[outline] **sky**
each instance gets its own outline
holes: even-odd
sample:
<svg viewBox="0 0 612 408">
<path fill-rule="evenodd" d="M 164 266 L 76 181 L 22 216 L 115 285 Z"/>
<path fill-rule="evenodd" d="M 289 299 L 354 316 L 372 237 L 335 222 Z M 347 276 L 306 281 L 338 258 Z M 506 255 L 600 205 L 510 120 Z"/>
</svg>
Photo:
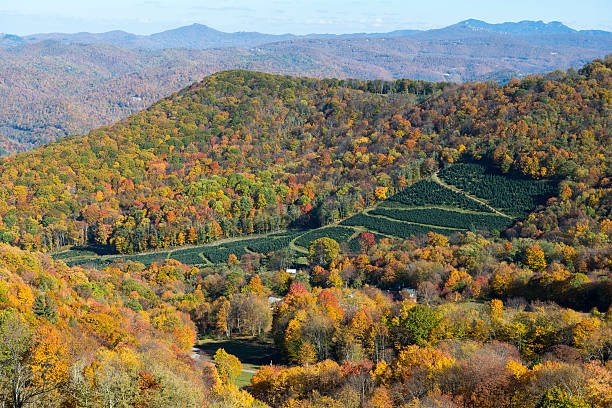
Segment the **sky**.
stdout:
<svg viewBox="0 0 612 408">
<path fill-rule="evenodd" d="M 300 34 L 323 33 L 385 32 L 401 29 L 422 29 L 439 28 L 470 18 L 475 18 L 492 23 L 527 20 L 559 21 L 575 29 L 598 29 L 612 31 L 612 0 L 425 0 L 214 0 L 0 0 L 0 32 L 21 35 L 45 32 L 102 32 L 118 29 L 138 34 L 148 34 L 195 23 L 205 24 L 216 29 L 228 32 L 243 31 L 256 31 L 275 34 L 286 33 Z"/>
</svg>

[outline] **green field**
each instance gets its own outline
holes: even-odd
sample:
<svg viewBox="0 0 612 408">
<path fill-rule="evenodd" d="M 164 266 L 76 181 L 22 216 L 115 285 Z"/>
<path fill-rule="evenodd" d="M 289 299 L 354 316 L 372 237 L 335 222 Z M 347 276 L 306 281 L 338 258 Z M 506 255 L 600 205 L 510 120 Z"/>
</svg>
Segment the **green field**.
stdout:
<svg viewBox="0 0 612 408">
<path fill-rule="evenodd" d="M 351 251 L 359 251 L 358 234 L 362 232 L 372 232 L 378 242 L 382 238 L 406 238 L 426 234 L 431 231 L 449 236 L 458 232 L 473 231 L 502 231 L 546 201 L 556 191 L 557 185 L 550 181 L 541 181 L 500 174 L 480 164 L 470 163 L 460 163 L 449 167 L 428 178 L 415 183 L 374 207 L 346 219 L 337 224 L 310 230 L 283 231 L 255 237 L 232 238 L 205 245 L 134 255 L 100 255 L 100 249 L 94 250 L 83 249 L 66 251 L 54 254 L 54 258 L 63 260 L 70 266 L 79 265 L 97 267 L 104 267 L 119 259 L 137 261 L 146 265 L 165 259 L 174 259 L 189 265 L 202 266 L 225 263 L 232 253 L 239 259 L 246 253 L 266 254 L 287 248 L 303 256 L 311 242 L 322 237 L 328 237 L 348 246 Z"/>
<path fill-rule="evenodd" d="M 554 194 L 557 187 L 553 181 L 541 181 L 523 178 L 513 175 L 504 175 L 494 171 L 481 164 L 471 163 L 461 163 L 442 170 L 430 178 L 418 182 L 398 193 L 376 207 L 342 221 L 341 225 L 403 238 L 420 235 L 431 231 L 446 235 L 467 231 L 502 231 L 513 224 L 517 219 L 524 217 Z M 359 247 L 356 243 L 352 242 L 351 248 Z"/>
<path fill-rule="evenodd" d="M 554 194 L 558 185 L 552 181 L 543 181 L 523 178 L 513 175 L 505 175 L 494 171 L 487 167 L 474 163 L 459 163 L 439 172 L 439 178 L 446 183 L 454 186 L 474 196 L 487 201 L 489 205 L 509 215 L 517 217 L 524 217 L 540 204 L 544 204 L 548 198 Z"/>
<path fill-rule="evenodd" d="M 481 212 L 492 212 L 487 206 L 469 198 L 464 194 L 453 191 L 430 179 L 426 179 L 418 182 L 388 199 L 392 201 L 398 202 L 408 207 L 433 206 L 445 207 L 451 209 L 456 208 Z"/>
<path fill-rule="evenodd" d="M 226 262 L 229 256 L 233 254 L 239 258 L 247 252 L 253 252 L 266 254 L 285 248 L 298 236 L 304 233 L 304 230 L 299 232 L 283 232 L 255 238 L 249 237 L 236 239 L 232 239 L 210 244 L 170 250 L 162 250 L 157 252 L 129 255 L 99 255 L 94 251 L 86 249 L 74 249 L 61 252 L 53 255 L 54 258 L 66 262 L 68 266 L 82 265 L 80 266 L 103 267 L 111 264 L 117 260 L 129 260 L 138 262 L 148 265 L 156 261 L 162 261 L 166 259 L 174 259 L 186 264 L 200 266 Z"/>
<path fill-rule="evenodd" d="M 457 232 L 465 231 L 465 230 L 450 228 L 443 228 L 433 225 L 423 225 L 384 218 L 360 213 L 342 222 L 341 225 L 360 227 L 387 235 L 402 238 L 408 238 L 412 236 L 417 236 L 422 234 L 426 234 L 431 231 L 445 235 L 450 235 Z"/>
<path fill-rule="evenodd" d="M 295 244 L 304 248 L 308 248 L 311 242 L 323 237 L 331 238 L 335 240 L 340 243 L 345 242 L 349 240 L 351 236 L 355 234 L 355 230 L 351 228 L 343 227 L 326 227 L 309 231 L 304 234 L 299 236 L 295 241 Z"/>
<path fill-rule="evenodd" d="M 241 361 L 243 370 L 241 374 L 236 381 L 236 386 L 243 387 L 249 384 L 251 379 L 257 370 L 263 365 L 267 365 L 271 363 L 276 365 L 284 362 L 281 354 L 274 346 L 272 342 L 265 342 L 252 339 L 239 339 L 219 340 L 208 339 L 198 342 L 196 347 L 200 350 L 204 357 L 211 360 L 218 349 L 222 348 L 228 353 L 234 355 Z"/>
<path fill-rule="evenodd" d="M 464 229 L 501 229 L 512 222 L 509 218 L 495 214 L 487 213 L 477 213 L 448 210 L 436 208 L 420 209 L 392 209 L 380 207 L 369 212 L 370 215 L 378 215 L 398 220 L 421 224 L 430 224 L 431 220 L 435 220 L 435 224 L 441 227 Z"/>
<path fill-rule="evenodd" d="M 77 249 L 73 249 L 52 255 L 54 258 L 62 260 L 69 266 L 87 266 L 97 268 L 101 268 L 110 265 L 117 259 L 139 262 L 148 265 L 156 261 L 162 261 L 168 258 L 172 252 L 168 251 L 162 251 L 153 253 L 149 253 L 129 255 L 114 255 L 110 256 L 106 255 L 102 256 L 96 255 L 95 253 L 91 254 L 90 251 Z"/>
</svg>

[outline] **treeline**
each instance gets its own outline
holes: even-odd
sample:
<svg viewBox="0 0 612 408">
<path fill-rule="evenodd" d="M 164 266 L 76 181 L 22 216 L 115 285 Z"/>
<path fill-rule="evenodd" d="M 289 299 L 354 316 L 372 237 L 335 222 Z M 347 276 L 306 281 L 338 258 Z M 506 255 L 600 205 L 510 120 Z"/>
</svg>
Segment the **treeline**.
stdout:
<svg viewBox="0 0 612 408">
<path fill-rule="evenodd" d="M 340 80 L 333 79 L 329 80 L 322 80 L 332 86 L 344 88 L 345 87 L 364 91 L 372 93 L 385 94 L 412 94 L 420 96 L 431 96 L 446 89 L 455 87 L 455 84 L 447 82 L 431 82 L 420 80 L 400 79 L 392 81 L 378 80 L 366 80 L 352 79 Z"/>
</svg>

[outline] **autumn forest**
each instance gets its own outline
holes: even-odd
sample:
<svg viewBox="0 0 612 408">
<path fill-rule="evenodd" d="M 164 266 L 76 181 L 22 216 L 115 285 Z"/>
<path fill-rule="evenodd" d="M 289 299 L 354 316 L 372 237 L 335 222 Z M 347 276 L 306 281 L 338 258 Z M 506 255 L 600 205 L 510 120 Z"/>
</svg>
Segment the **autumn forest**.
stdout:
<svg viewBox="0 0 612 408">
<path fill-rule="evenodd" d="M 503 84 L 492 82 L 451 83 L 414 80 L 306 79 L 239 70 L 218 72 L 117 123 L 0 159 L 0 407 L 91 408 L 163 407 L 404 408 L 612 408 L 612 60 L 610 56 L 573 69 L 515 79 Z M 265 358 L 249 348 L 271 352 Z"/>
</svg>

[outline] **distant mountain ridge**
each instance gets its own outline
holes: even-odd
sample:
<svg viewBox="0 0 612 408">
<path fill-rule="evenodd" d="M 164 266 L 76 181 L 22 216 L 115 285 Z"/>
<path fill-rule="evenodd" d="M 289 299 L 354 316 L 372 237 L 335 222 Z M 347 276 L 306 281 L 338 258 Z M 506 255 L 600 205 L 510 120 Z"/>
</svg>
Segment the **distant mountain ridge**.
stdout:
<svg viewBox="0 0 612 408">
<path fill-rule="evenodd" d="M 0 39 L 0 46 L 6 47 L 27 43 L 35 43 L 47 40 L 53 40 L 73 44 L 109 44 L 127 48 L 161 49 L 180 48 L 202 49 L 235 47 L 240 48 L 249 48 L 280 41 L 304 39 L 341 39 L 361 37 L 379 38 L 384 37 L 434 38 L 447 35 L 500 34 L 522 36 L 545 35 L 557 35 L 562 34 L 584 36 L 603 36 L 612 37 L 612 32 L 597 30 L 575 30 L 557 21 L 546 23 L 542 21 L 532 21 L 508 22 L 493 24 L 474 19 L 469 19 L 444 28 L 428 30 L 401 30 L 379 33 L 321 34 L 300 35 L 286 34 L 277 35 L 254 32 L 239 32 L 229 33 L 220 31 L 205 25 L 196 23 L 150 35 L 139 35 L 118 30 L 101 33 L 82 32 L 73 34 L 61 33 L 44 33 L 25 36 L 3 35 Z"/>
<path fill-rule="evenodd" d="M 36 43 L 51 40 L 72 44 L 107 44 L 127 48 L 160 49 L 180 48 L 201 49 L 235 47 L 248 48 L 262 44 L 296 38 L 296 36 L 290 34 L 282 35 L 265 34 L 254 32 L 244 32 L 226 33 L 201 24 L 196 23 L 191 25 L 177 28 L 150 35 L 139 35 L 119 30 L 100 33 L 81 32 L 72 34 L 62 33 L 45 33 L 30 35 L 22 37 L 12 36 L 18 38 L 21 43 Z M 0 45 L 6 45 L 4 39 L 0 39 Z"/>
<path fill-rule="evenodd" d="M 293 35 L 279 35 L 263 34 L 255 32 L 246 32 L 226 33 L 198 23 L 149 35 L 138 35 L 119 30 L 102 33 L 92 33 L 84 32 L 73 34 L 58 33 L 36 34 L 23 37 L 23 41 L 29 43 L 35 43 L 47 40 L 53 40 L 73 44 L 108 44 L 128 48 L 158 49 L 183 48 L 200 49 L 234 47 L 247 48 L 261 44 L 295 38 Z"/>
<path fill-rule="evenodd" d="M 518 22 L 507 22 L 495 24 L 491 24 L 480 20 L 473 19 L 469 19 L 458 23 L 454 26 L 471 29 L 492 31 L 511 34 L 548 34 L 571 33 L 576 33 L 577 31 L 557 21 L 546 23 L 542 21 L 532 21 L 526 20 Z"/>
</svg>

